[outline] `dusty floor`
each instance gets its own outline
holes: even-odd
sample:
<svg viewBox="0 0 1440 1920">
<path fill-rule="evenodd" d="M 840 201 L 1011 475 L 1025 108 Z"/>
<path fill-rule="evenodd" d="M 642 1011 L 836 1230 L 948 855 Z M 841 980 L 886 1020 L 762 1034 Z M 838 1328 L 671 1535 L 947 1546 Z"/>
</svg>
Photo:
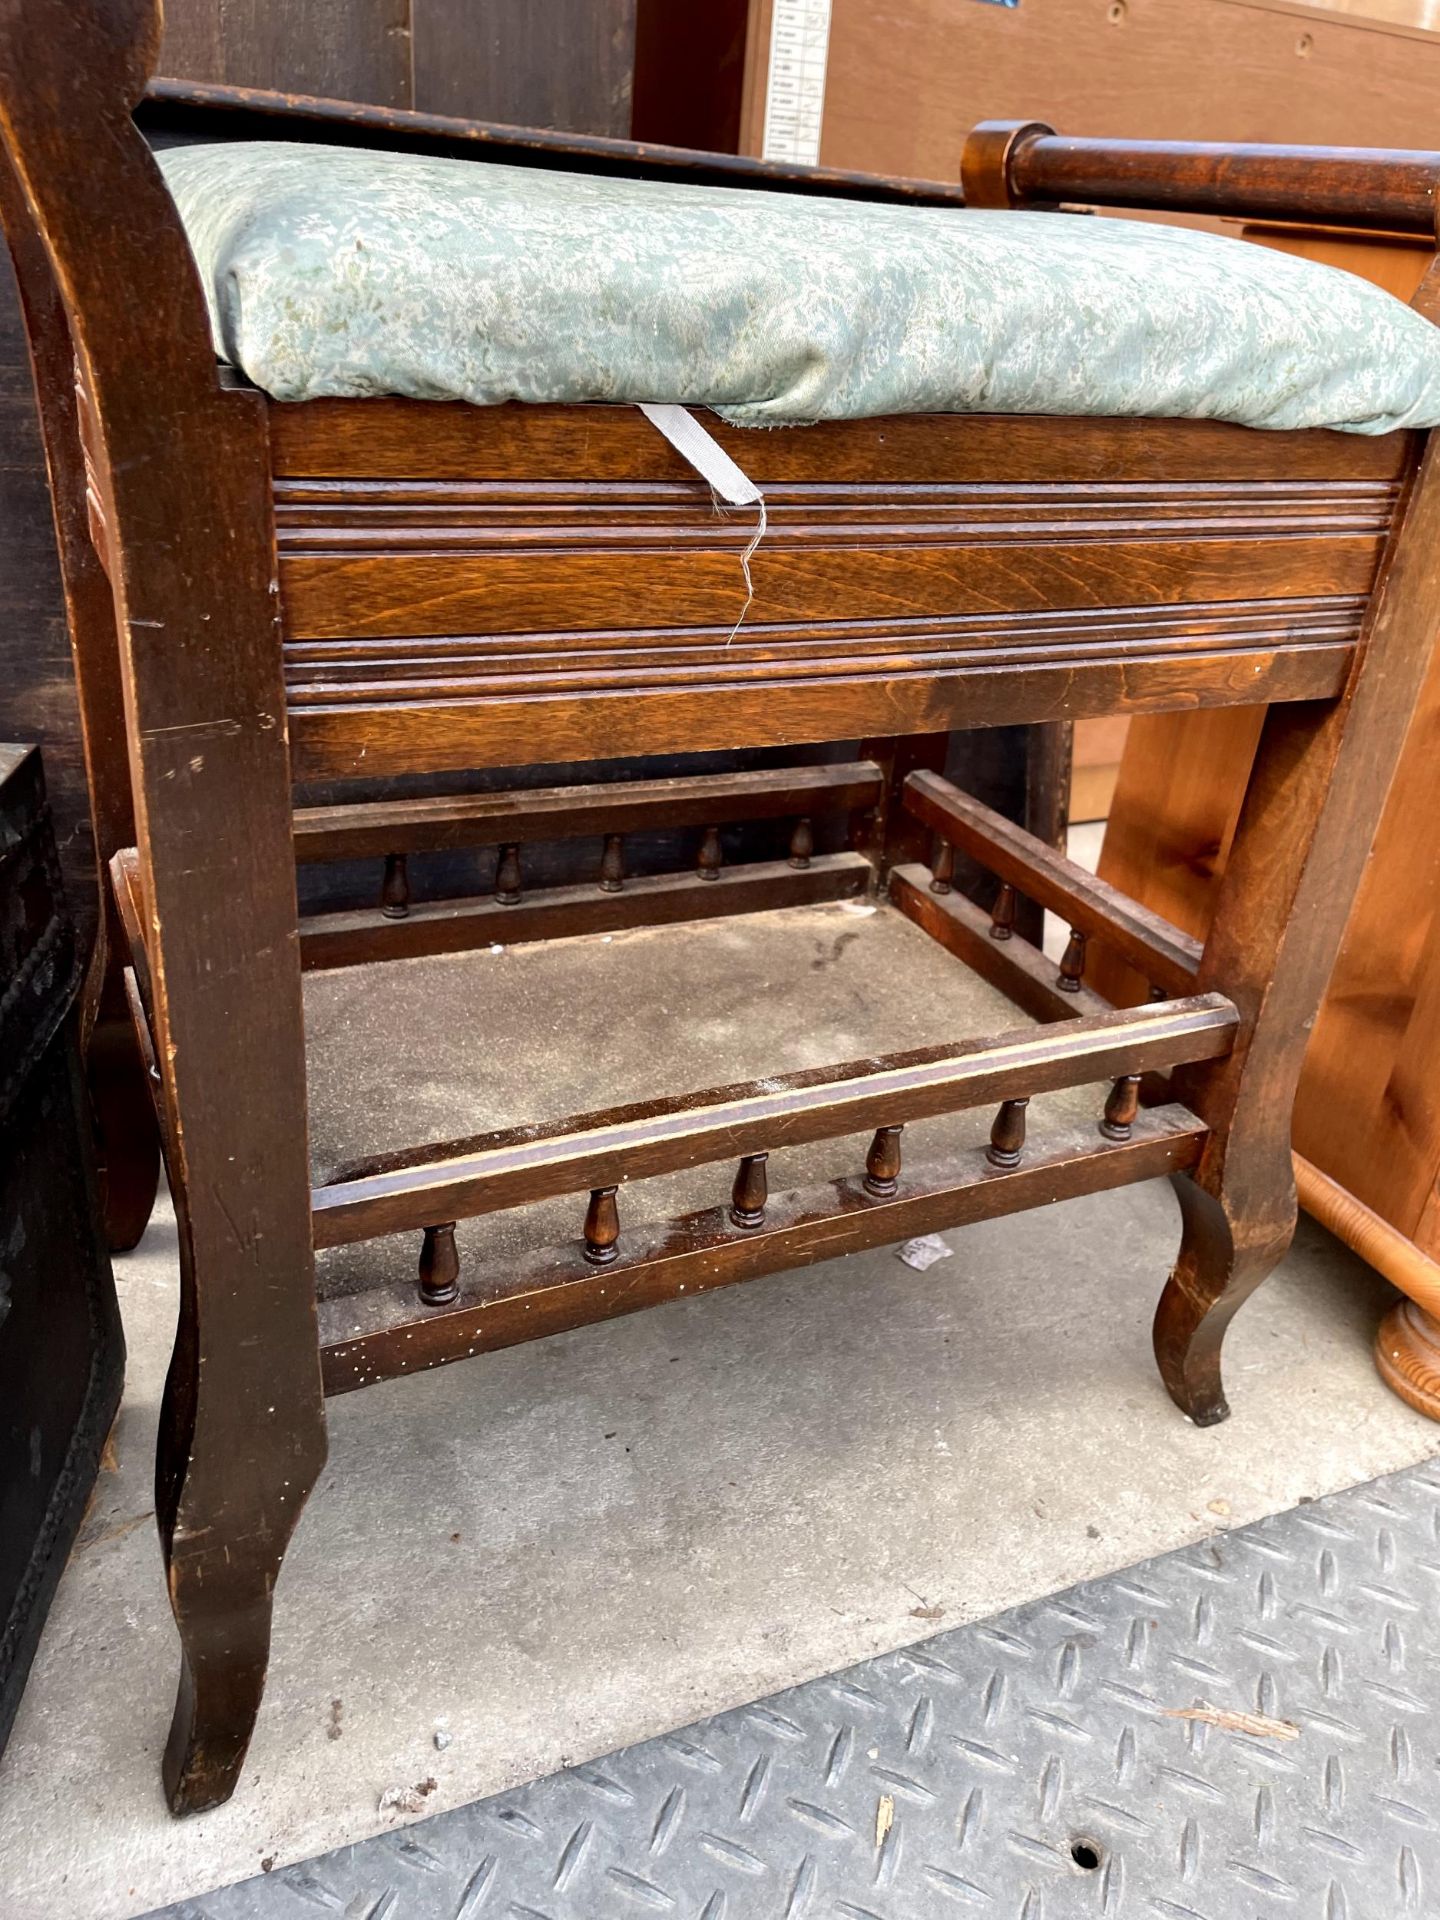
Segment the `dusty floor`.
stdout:
<svg viewBox="0 0 1440 1920">
<path fill-rule="evenodd" d="M 1435 1453 L 1440 1431 L 1408 1411 L 1374 1377 L 1368 1343 L 1388 1290 L 1308 1224 L 1287 1263 L 1238 1320 L 1228 1349 L 1233 1421 L 1203 1433 L 1184 1422 L 1161 1393 L 1148 1349 L 1148 1319 L 1177 1240 L 1177 1209 L 1166 1187 L 1151 1185 L 953 1234 L 954 1255 L 920 1276 L 884 1250 L 653 1311 L 330 1403 L 331 1460 L 296 1538 L 279 1591 L 270 1688 L 242 1788 L 229 1806 L 179 1826 L 165 1814 L 157 1778 L 177 1659 L 150 1510 L 149 1454 L 174 1309 L 174 1230 L 167 1212 L 118 1271 L 131 1357 L 116 1452 L 61 1588 L 0 1777 L 0 1912 L 9 1920 L 89 1920 L 129 1915 L 381 1829 L 384 1791 L 434 1780 L 426 1811 L 456 1804 L 897 1645 Z M 347 1078 L 318 1058 L 312 1071 L 318 1157 L 373 1146 L 405 1102 L 435 1135 L 482 1124 L 437 1063 L 464 1015 L 464 1074 L 490 1087 L 515 1119 L 603 1104 L 639 1090 L 626 1054 L 662 1084 L 712 1085 L 754 1069 L 841 1058 L 1019 1020 L 937 952 L 890 992 L 893 930 L 829 908 L 737 936 L 720 927 L 617 941 L 594 960 L 557 947 L 391 971 L 388 1003 L 358 995 L 356 974 L 311 983 L 312 1028 L 348 1051 Z M 470 1259 L 505 1245 L 513 1224 L 470 1239 Z M 589 992 L 604 969 L 609 1019 L 596 1025 Z M 573 1234 L 577 1222 L 548 1210 L 542 1230 Z M 430 1029 L 399 1018 L 430 1006 Z"/>
</svg>

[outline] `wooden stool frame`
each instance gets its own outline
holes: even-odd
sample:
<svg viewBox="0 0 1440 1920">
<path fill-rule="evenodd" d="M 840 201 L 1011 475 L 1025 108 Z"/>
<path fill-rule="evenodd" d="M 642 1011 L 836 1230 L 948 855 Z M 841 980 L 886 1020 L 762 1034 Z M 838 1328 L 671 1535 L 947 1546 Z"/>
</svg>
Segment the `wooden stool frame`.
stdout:
<svg viewBox="0 0 1440 1920">
<path fill-rule="evenodd" d="M 1199 1423 L 1224 1417 L 1219 1348 L 1230 1318 L 1287 1247 L 1296 1215 L 1287 1126 L 1301 1058 L 1432 636 L 1440 595 L 1440 482 L 1423 434 L 1372 439 L 1182 422 L 925 416 L 747 435 L 717 429 L 768 492 L 771 532 L 755 563 L 756 603 L 731 645 L 746 527 L 715 519 L 707 492 L 633 408 L 444 406 L 387 400 L 279 406 L 215 367 L 198 279 L 148 140 L 265 135 L 952 205 L 961 191 L 160 82 L 145 94 L 160 35 L 155 0 L 4 0 L 0 8 L 0 200 L 32 346 L 79 683 L 97 840 L 113 876 L 91 995 L 91 1059 L 114 1243 L 134 1244 L 150 1211 L 160 1137 L 179 1219 L 183 1304 L 158 1441 L 157 1516 L 184 1657 L 164 1776 L 176 1812 L 212 1806 L 233 1792 L 262 1697 L 276 1573 L 326 1449 L 322 1396 L 810 1260 L 1167 1173 L 1182 1197 L 1184 1241 L 1156 1313 L 1155 1349 L 1169 1393 Z M 312 1191 L 307 1152 L 301 970 L 861 895 L 887 889 L 895 906 L 1044 1023 L 985 1037 L 358 1161 Z M 1228 704 L 1270 707 L 1209 940 L 1198 946 L 941 778 L 947 729 Z M 1078 200 L 1431 228 L 1437 157 L 1063 141 L 1036 125 L 981 128 L 964 148 L 962 196 L 974 205 Z M 858 740 L 844 763 L 507 793 L 296 808 L 291 783 Z M 576 1238 L 478 1279 L 459 1270 L 454 1222 L 566 1192 L 576 1195 Z M 313 1249 L 400 1232 L 416 1237 L 419 1285 L 316 1305 Z M 627 1231 L 626 1182 L 702 1163 L 729 1163 L 709 1212 Z M 496 890 L 478 900 L 415 903 L 405 861 L 417 850 L 497 846 Z M 873 1131 L 869 1155 L 822 1189 L 768 1195 L 769 1152 Z M 298 917 L 296 861 L 374 860 L 374 909 Z M 989 1150 L 928 1167 L 901 1154 L 908 1123 L 977 1105 L 996 1109 Z M 602 846 L 593 885 L 528 890 L 526 845 L 575 834 Z M 1113 1088 L 1089 1129 L 1026 1141 L 1030 1096 L 1102 1080 Z M 1116 1012 L 1084 985 L 1089 937 L 1117 946 L 1155 985 L 1151 1004 Z M 694 832 L 692 871 L 627 879 L 624 835 L 660 823 Z M 719 828 L 767 816 L 792 822 L 789 859 L 725 868 Z M 1063 914 L 1074 931 L 1058 970 L 1014 931 L 1017 898 Z M 983 913 L 950 882 L 957 850 L 989 868 L 999 891 Z M 849 850 L 817 853 L 814 820 L 844 818 Z"/>
</svg>

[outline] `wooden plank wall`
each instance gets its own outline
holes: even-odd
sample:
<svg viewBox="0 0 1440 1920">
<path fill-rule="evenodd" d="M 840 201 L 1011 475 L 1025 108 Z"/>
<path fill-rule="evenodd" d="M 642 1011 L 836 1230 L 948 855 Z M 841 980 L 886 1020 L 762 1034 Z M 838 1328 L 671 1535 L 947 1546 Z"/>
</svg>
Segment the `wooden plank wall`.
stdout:
<svg viewBox="0 0 1440 1920">
<path fill-rule="evenodd" d="M 821 157 L 826 164 L 942 178 L 954 176 L 965 132 L 980 117 L 1037 117 L 1075 135 L 1434 147 L 1440 86 L 1440 33 L 1287 0 L 1027 0 L 1015 9 L 968 0 L 834 0 Z M 749 138 L 758 123 L 753 99 L 745 112 Z"/>
<path fill-rule="evenodd" d="M 383 0 L 178 0 L 167 0 L 161 71 L 166 74 L 597 133 L 629 135 L 636 0 Z M 95 878 L 75 700 L 42 457 L 24 341 L 8 259 L 0 247 L 0 720 L 0 739 L 41 743 L 72 907 L 87 937 L 94 925 Z"/>
</svg>

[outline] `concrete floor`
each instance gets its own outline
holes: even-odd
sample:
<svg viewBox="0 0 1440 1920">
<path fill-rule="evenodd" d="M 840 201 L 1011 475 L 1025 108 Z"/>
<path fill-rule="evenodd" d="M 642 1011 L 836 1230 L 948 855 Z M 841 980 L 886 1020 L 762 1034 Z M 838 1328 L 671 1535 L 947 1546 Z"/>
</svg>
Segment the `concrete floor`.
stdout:
<svg viewBox="0 0 1440 1920">
<path fill-rule="evenodd" d="M 164 1811 L 157 1779 L 177 1660 L 151 1515 L 149 1457 L 175 1302 L 174 1225 L 167 1212 L 118 1270 L 131 1362 L 114 1455 L 61 1588 L 0 1776 L 0 1912 L 6 1920 L 115 1920 L 384 1829 L 387 1789 L 420 1788 L 423 1811 L 436 1812 L 935 1632 L 1434 1454 L 1440 1433 L 1380 1386 L 1368 1350 L 1388 1289 L 1308 1223 L 1283 1269 L 1240 1317 L 1227 1350 L 1233 1421 L 1202 1433 L 1181 1420 L 1160 1390 L 1148 1348 L 1148 1319 L 1177 1242 L 1177 1210 L 1167 1187 L 1151 1185 L 966 1230 L 950 1257 L 920 1276 L 883 1250 L 657 1310 L 331 1402 L 331 1460 L 295 1540 L 279 1590 L 270 1687 L 242 1787 L 229 1806 L 179 1826 Z M 317 1155 L 366 1149 L 401 1121 L 440 1134 L 486 1123 L 483 1087 L 516 1119 L 606 1103 L 653 1084 L 692 1085 L 1014 1023 L 1020 1017 L 894 917 L 829 908 L 721 926 L 403 966 L 310 983 Z M 673 1202 L 693 1176 L 627 1196 L 627 1218 Z M 517 1229 L 503 1222 L 468 1243 L 472 1259 L 503 1246 Z M 573 1208 L 531 1224 L 571 1236 Z M 325 1284 L 343 1292 L 359 1274 L 332 1266 Z"/>
</svg>

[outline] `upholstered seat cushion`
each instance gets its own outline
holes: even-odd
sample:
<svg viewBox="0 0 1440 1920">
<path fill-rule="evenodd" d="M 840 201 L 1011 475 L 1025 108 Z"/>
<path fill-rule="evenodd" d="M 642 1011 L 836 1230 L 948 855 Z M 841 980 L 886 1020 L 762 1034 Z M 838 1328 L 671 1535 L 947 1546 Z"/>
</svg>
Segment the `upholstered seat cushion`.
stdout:
<svg viewBox="0 0 1440 1920">
<path fill-rule="evenodd" d="M 472 401 L 661 401 L 713 407 L 736 424 L 761 425 L 930 410 L 1203 417 L 1273 428 L 1330 426 L 1365 434 L 1440 423 L 1440 332 L 1391 296 L 1346 273 L 1211 233 L 1113 218 L 913 208 L 295 144 L 246 142 L 171 150 L 159 156 L 206 285 L 218 353 L 278 400 L 387 394 Z"/>
</svg>

